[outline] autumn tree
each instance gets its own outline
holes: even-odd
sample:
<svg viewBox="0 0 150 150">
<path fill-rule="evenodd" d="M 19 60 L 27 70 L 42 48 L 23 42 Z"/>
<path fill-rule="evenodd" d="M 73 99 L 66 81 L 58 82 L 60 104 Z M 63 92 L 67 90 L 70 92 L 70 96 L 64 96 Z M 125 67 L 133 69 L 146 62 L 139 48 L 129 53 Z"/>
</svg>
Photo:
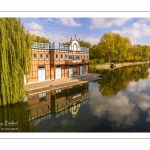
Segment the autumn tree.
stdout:
<svg viewBox="0 0 150 150">
<path fill-rule="evenodd" d="M 111 61 L 115 51 L 113 50 L 115 50 L 114 47 L 114 41 L 115 43 L 114 38 L 114 34 L 109 32 L 110 33 L 105 33 L 100 40 L 100 42 L 98 44 L 102 51 L 105 55 L 105 57 L 110 64 L 110 60 Z"/>
</svg>

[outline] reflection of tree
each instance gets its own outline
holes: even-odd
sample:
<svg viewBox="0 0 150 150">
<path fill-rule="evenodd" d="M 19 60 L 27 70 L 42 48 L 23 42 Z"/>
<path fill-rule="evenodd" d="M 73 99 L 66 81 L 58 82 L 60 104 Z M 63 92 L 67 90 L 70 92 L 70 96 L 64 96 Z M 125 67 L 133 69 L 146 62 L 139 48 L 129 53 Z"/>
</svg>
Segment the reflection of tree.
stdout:
<svg viewBox="0 0 150 150">
<path fill-rule="evenodd" d="M 102 79 L 97 81 L 98 84 L 100 84 L 99 89 L 99 90 L 103 96 L 108 96 L 117 95 L 118 92 L 122 90 L 125 90 L 130 81 L 138 81 L 140 79 L 144 79 L 148 78 L 149 73 L 148 70 L 148 66 L 146 65 L 136 65 L 138 66 L 133 66 L 121 68 L 116 69 L 112 70 L 102 70 L 101 73 L 104 74 L 105 77 Z"/>
<path fill-rule="evenodd" d="M 5 125 L 5 121 L 9 122 L 10 123 L 15 122 L 13 123 L 17 123 L 17 125 L 15 126 L 1 126 L 1 128 L 6 128 L 4 129 L 9 128 L 13 128 L 14 129 L 9 130 L 7 129 L 7 131 L 5 130 L 1 130 L 1 131 L 10 132 L 32 132 L 36 130 L 35 126 L 31 126 L 29 123 L 29 112 L 30 111 L 26 110 L 27 106 L 27 103 L 17 103 L 12 105 L 6 106 L 1 106 L 0 109 L 0 123 L 4 123 Z M 14 128 L 18 128 L 18 130 L 15 130 Z"/>
</svg>

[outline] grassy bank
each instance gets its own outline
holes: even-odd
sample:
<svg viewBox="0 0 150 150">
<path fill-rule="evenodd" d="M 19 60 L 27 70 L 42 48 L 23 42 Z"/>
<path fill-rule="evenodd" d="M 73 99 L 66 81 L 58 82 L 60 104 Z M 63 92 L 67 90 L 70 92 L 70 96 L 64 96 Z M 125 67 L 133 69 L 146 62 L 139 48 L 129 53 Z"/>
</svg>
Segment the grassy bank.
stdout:
<svg viewBox="0 0 150 150">
<path fill-rule="evenodd" d="M 121 67 L 130 66 L 142 64 L 150 63 L 149 61 L 144 61 L 146 62 L 131 62 L 117 63 L 113 63 L 113 68 L 117 68 Z M 90 68 L 103 69 L 111 69 L 111 67 L 110 67 L 112 63 L 105 63 L 103 64 L 95 64 L 89 65 Z"/>
</svg>

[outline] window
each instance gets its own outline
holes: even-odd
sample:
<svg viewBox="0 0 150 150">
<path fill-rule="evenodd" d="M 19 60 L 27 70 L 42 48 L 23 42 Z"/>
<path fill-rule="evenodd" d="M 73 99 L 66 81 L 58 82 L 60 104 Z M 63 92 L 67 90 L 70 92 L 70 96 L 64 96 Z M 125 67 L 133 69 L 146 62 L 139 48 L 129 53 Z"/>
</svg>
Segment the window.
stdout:
<svg viewBox="0 0 150 150">
<path fill-rule="evenodd" d="M 43 58 L 43 54 L 40 54 L 40 58 Z"/>
<path fill-rule="evenodd" d="M 46 58 L 49 58 L 49 54 L 46 54 Z"/>
<path fill-rule="evenodd" d="M 58 54 L 56 54 L 56 58 L 58 58 Z"/>
<path fill-rule="evenodd" d="M 31 118 L 32 114 L 32 111 L 30 111 L 29 115 Z"/>
<path fill-rule="evenodd" d="M 39 96 L 39 100 L 46 100 L 46 93 L 40 93 Z"/>
<path fill-rule="evenodd" d="M 33 56 L 35 58 L 37 58 L 37 54 L 35 52 Z"/>
<path fill-rule="evenodd" d="M 63 59 L 63 54 L 61 54 L 61 59 Z"/>
<path fill-rule="evenodd" d="M 37 47 L 37 43 L 35 43 L 34 42 L 33 47 Z"/>
<path fill-rule="evenodd" d="M 42 112 L 44 112 L 44 107 L 42 107 Z"/>
<path fill-rule="evenodd" d="M 68 55 L 65 55 L 65 58 L 68 58 Z"/>
<path fill-rule="evenodd" d="M 36 109 L 36 113 L 38 114 L 38 109 Z"/>
<path fill-rule="evenodd" d="M 48 109 L 50 109 L 50 105 L 48 105 Z"/>
<path fill-rule="evenodd" d="M 61 89 L 57 89 L 56 92 L 57 93 L 61 93 Z"/>
</svg>

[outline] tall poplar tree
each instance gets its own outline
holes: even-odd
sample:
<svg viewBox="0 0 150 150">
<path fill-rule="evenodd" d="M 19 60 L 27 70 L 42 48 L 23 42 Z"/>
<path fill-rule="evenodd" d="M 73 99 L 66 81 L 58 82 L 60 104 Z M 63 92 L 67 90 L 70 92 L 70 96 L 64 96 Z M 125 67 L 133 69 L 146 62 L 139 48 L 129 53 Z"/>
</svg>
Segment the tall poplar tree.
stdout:
<svg viewBox="0 0 150 150">
<path fill-rule="evenodd" d="M 7 105 L 12 103 L 13 104 L 17 102 L 21 102 L 23 99 L 25 95 L 24 82 L 24 75 L 28 74 L 30 70 L 29 71 L 31 60 L 31 49 L 30 51 L 32 40 L 31 42 L 31 37 L 30 35 L 21 22 L 20 19 L 16 18 L 0 18 L 0 105 Z"/>
</svg>

